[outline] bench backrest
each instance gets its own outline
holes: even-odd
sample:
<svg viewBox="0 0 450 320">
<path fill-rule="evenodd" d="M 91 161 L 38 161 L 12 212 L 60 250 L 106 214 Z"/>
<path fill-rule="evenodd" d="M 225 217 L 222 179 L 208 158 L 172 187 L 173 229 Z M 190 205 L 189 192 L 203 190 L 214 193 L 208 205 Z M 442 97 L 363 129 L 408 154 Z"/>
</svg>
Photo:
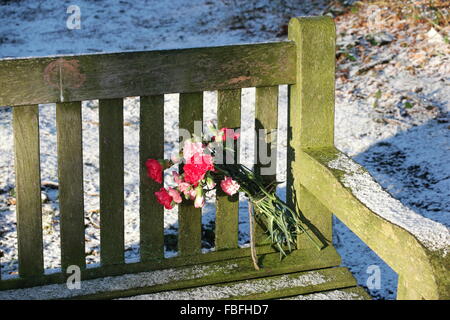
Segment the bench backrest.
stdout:
<svg viewBox="0 0 450 320">
<path fill-rule="evenodd" d="M 335 35 L 334 24 L 331 18 L 298 18 L 291 21 L 289 28 L 289 41 L 271 43 L 174 50 L 0 60 L 0 106 L 12 106 L 14 132 L 19 268 L 19 279 L 0 280 L 0 289 L 20 287 L 64 281 L 66 268 L 72 264 L 83 268 L 83 279 L 196 263 L 229 256 L 248 255 L 248 250 L 238 249 L 238 201 L 218 195 L 215 228 L 215 251 L 201 254 L 201 210 L 183 204 L 179 210 L 179 222 L 178 257 L 164 259 L 163 207 L 156 203 L 153 193 L 160 187 L 148 179 L 142 162 L 149 158 L 164 158 L 164 93 L 180 93 L 179 108 L 179 126 L 192 132 L 194 121 L 202 120 L 202 91 L 218 90 L 218 127 L 240 127 L 241 88 L 256 87 L 256 128 L 272 130 L 277 128 L 278 85 L 289 84 L 288 169 L 287 193 L 289 201 L 295 205 L 302 186 L 294 178 L 299 169 L 295 159 L 295 148 L 328 146 L 333 145 L 334 73 L 334 55 Z M 56 113 L 62 273 L 44 275 L 42 228 L 38 104 L 56 103 Z M 81 101 L 99 99 L 100 157 L 101 267 L 85 269 L 85 254 Z M 140 96 L 140 262 L 131 264 L 124 263 L 124 180 L 123 97 Z M 325 239 L 331 240 L 331 215 L 319 215 L 307 217 L 317 226 Z"/>
</svg>

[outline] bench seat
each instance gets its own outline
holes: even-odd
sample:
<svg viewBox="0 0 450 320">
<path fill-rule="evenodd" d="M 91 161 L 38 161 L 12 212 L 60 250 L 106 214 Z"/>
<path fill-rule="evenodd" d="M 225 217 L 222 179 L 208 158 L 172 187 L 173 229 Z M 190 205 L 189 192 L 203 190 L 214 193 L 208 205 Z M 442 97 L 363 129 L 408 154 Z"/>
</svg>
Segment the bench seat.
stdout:
<svg viewBox="0 0 450 320">
<path fill-rule="evenodd" d="M 0 299 L 111 299 L 127 297 L 134 299 L 265 299 L 282 298 L 346 288 L 355 288 L 356 281 L 350 272 L 345 268 L 339 267 L 341 260 L 334 248 L 330 246 L 320 251 L 313 249 L 296 250 L 281 260 L 279 253 L 271 251 L 258 256 L 261 269 L 257 271 L 253 268 L 252 261 L 248 256 L 185 266 L 155 270 L 137 273 L 81 281 L 81 288 L 69 290 L 65 283 L 31 287 L 31 288 L 0 291 Z M 267 248 L 259 251 L 265 252 Z"/>
<path fill-rule="evenodd" d="M 272 276 L 240 281 L 236 281 L 214 285 L 209 285 L 181 290 L 175 290 L 165 291 L 123 298 L 127 300 L 219 300 L 224 299 L 231 300 L 292 299 L 296 300 L 327 299 L 366 299 L 369 297 L 362 288 L 356 286 L 356 282 L 354 278 L 347 268 L 336 267 L 301 272 L 287 273 L 282 275 Z"/>
</svg>

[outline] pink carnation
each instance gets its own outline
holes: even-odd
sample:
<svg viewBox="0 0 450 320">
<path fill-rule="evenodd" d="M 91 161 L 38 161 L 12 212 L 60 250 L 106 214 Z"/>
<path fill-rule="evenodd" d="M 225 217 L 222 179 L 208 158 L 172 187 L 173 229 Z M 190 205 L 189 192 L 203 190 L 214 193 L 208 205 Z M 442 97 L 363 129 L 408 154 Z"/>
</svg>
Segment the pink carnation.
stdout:
<svg viewBox="0 0 450 320">
<path fill-rule="evenodd" d="M 205 200 L 204 196 L 197 196 L 195 199 L 194 203 L 194 207 L 197 208 L 202 208 L 204 206 Z"/>
<path fill-rule="evenodd" d="M 191 187 L 192 186 L 188 183 L 186 182 L 182 182 L 178 184 L 178 190 L 179 188 L 180 192 L 182 192 L 186 194 L 189 190 Z"/>
<path fill-rule="evenodd" d="M 184 143 L 183 150 L 183 156 L 186 161 L 190 161 L 191 159 L 196 153 L 203 154 L 204 148 L 202 143 L 200 142 L 195 142 L 187 141 Z"/>
<path fill-rule="evenodd" d="M 179 172 L 174 171 L 172 172 L 173 178 L 175 183 L 179 184 L 182 183 L 182 179 L 178 173 Z"/>
<path fill-rule="evenodd" d="M 177 163 L 180 161 L 180 157 L 179 154 L 172 154 L 171 157 L 171 161 L 176 164 Z"/>
<path fill-rule="evenodd" d="M 203 207 L 204 203 L 205 203 L 205 199 L 203 194 L 203 190 L 201 186 L 200 186 L 196 188 L 196 194 L 195 198 L 194 205 L 195 208 L 199 208 Z"/>
<path fill-rule="evenodd" d="M 190 198 L 190 200 L 192 200 L 196 199 L 197 194 L 196 190 L 192 188 L 192 190 L 191 188 L 188 192 L 188 194 Z"/>
<path fill-rule="evenodd" d="M 172 197 L 174 202 L 177 203 L 181 203 L 182 201 L 182 199 L 180 193 L 176 190 L 174 189 L 169 187 L 168 190 L 168 194 Z"/>
<path fill-rule="evenodd" d="M 240 185 L 230 177 L 225 176 L 224 180 L 221 181 L 220 185 L 223 191 L 227 194 L 231 196 L 237 193 L 240 187 Z"/>
</svg>

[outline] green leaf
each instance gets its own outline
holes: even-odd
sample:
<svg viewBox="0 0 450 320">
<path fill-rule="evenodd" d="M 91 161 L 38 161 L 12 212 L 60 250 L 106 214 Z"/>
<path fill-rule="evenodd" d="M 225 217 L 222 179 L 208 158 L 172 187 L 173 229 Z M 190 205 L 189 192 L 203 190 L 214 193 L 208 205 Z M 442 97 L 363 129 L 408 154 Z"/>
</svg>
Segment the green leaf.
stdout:
<svg viewBox="0 0 450 320">
<path fill-rule="evenodd" d="M 414 105 L 409 102 L 407 102 L 404 104 L 404 108 L 406 109 L 410 109 L 413 108 Z"/>
<path fill-rule="evenodd" d="M 380 99 L 382 95 L 382 93 L 380 89 L 375 93 L 375 98 L 378 99 Z"/>
<path fill-rule="evenodd" d="M 347 58 L 351 61 L 353 61 L 353 62 L 357 60 L 353 55 L 349 54 L 347 54 Z"/>
</svg>

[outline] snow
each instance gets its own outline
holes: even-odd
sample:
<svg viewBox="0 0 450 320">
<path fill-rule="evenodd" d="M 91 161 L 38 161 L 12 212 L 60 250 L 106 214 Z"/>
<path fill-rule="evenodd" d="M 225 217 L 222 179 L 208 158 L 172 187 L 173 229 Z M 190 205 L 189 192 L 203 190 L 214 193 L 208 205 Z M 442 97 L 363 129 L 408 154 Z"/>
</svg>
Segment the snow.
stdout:
<svg viewBox="0 0 450 320">
<path fill-rule="evenodd" d="M 408 29 L 395 27 L 399 22 L 364 25 L 368 16 L 362 8 L 359 15 L 344 15 L 336 17 L 337 29 L 338 62 L 336 88 L 335 138 L 337 147 L 365 167 L 383 187 L 403 204 L 402 212 L 413 212 L 415 221 L 426 221 L 428 227 L 434 226 L 431 220 L 450 227 L 450 145 L 448 114 L 450 107 L 450 49 L 427 25 L 408 24 Z M 79 0 L 75 3 L 81 8 L 81 30 L 66 29 L 67 8 L 73 1 L 39 1 L 23 0 L 0 5 L 0 58 L 163 49 L 249 43 L 286 39 L 285 28 L 290 17 L 302 15 L 317 15 L 322 13 L 328 1 L 303 1 L 285 0 L 282 5 L 266 0 L 247 1 L 236 6 L 234 1 L 187 0 L 159 1 L 95 1 Z M 54 185 L 58 183 L 56 150 L 55 105 L 40 105 L 40 125 L 42 181 L 49 183 L 42 189 L 45 268 L 47 273 L 58 271 L 60 266 L 58 192 Z M 17 242 L 15 221 L 14 166 L 10 108 L 0 108 L 0 241 L 2 277 L 17 277 Z M 100 236 L 99 230 L 98 137 L 98 101 L 83 101 L 84 190 L 86 235 L 86 258 L 89 268 L 98 265 Z M 124 117 L 125 147 L 125 256 L 128 263 L 139 261 L 138 175 L 139 97 L 125 98 Z M 334 219 L 334 244 L 360 285 L 366 286 L 368 265 L 377 265 L 381 267 L 382 289 L 369 291 L 376 298 L 395 299 L 396 274 L 338 220 Z M 242 104 L 242 157 L 246 164 L 251 164 L 253 155 L 254 88 L 243 89 Z M 281 85 L 278 136 L 279 140 L 277 178 L 285 181 L 286 155 L 287 87 Z M 178 94 L 165 95 L 165 156 L 178 148 L 176 133 Z M 240 208 L 239 243 L 244 246 L 248 241 L 247 205 L 241 197 Z M 213 91 L 204 94 L 204 120 L 215 119 L 217 96 Z M 165 235 L 175 237 L 177 231 L 177 210 L 165 214 Z M 205 207 L 202 222 L 207 227 L 214 219 L 213 195 Z M 367 34 L 381 34 L 387 45 L 370 45 Z M 166 257 L 176 256 L 173 245 L 167 248 Z M 365 73 L 357 73 L 368 64 L 376 65 Z M 204 239 L 204 250 L 211 250 L 211 244 Z M 281 184 L 278 191 L 285 197 L 285 185 Z M 431 246 L 438 245 L 439 240 L 433 240 Z M 377 64 L 381 58 L 389 61 Z M 394 208 L 402 206 L 395 201 Z M 356 61 L 347 57 L 351 53 Z M 395 219 L 403 220 L 400 214 Z"/>
<path fill-rule="evenodd" d="M 238 282 L 221 285 L 211 285 L 195 288 L 177 291 L 167 291 L 124 298 L 124 300 L 215 300 L 246 296 L 265 293 L 285 289 L 297 287 L 305 287 L 312 286 L 324 283 L 329 280 L 319 273 L 315 271 L 296 275 L 285 275 L 273 278 L 263 278 Z"/>
<path fill-rule="evenodd" d="M 88 295 L 111 291 L 124 291 L 130 289 L 168 284 L 172 282 L 197 279 L 221 272 L 225 273 L 229 273 L 236 270 L 239 265 L 233 263 L 224 266 L 212 265 L 197 266 L 185 268 L 172 268 L 119 276 L 101 278 L 90 280 L 83 280 L 79 288 L 70 289 L 66 283 L 60 284 L 55 284 L 21 289 L 0 291 L 0 300 L 28 300 L 61 299 L 65 299 L 77 296 Z"/>
<path fill-rule="evenodd" d="M 345 173 L 341 180 L 346 187 L 350 188 L 355 197 L 359 200 L 375 213 L 389 221 L 405 229 L 414 235 L 424 246 L 433 251 L 442 250 L 445 257 L 450 247 L 450 229 L 443 225 L 422 216 L 409 209 L 399 201 L 395 199 L 378 184 L 363 167 L 353 161 L 347 156 L 340 154 L 338 158 L 333 160 L 328 163 L 329 167 L 343 171 Z"/>
<path fill-rule="evenodd" d="M 165 49 L 220 45 L 251 42 L 273 39 L 279 29 L 279 21 L 286 17 L 310 14 L 319 14 L 327 1 L 323 0 L 303 4 L 300 6 L 293 1 L 286 1 L 292 8 L 271 4 L 266 1 L 253 1 L 235 6 L 233 1 L 184 0 L 162 1 L 149 0 L 133 1 L 91 1 L 87 0 L 39 1 L 26 0 L 1 6 L 2 25 L 1 30 L 1 57 L 13 57 L 40 56 L 52 54 L 70 54 Z M 75 3 L 81 10 L 81 29 L 69 30 L 66 26 L 66 21 L 70 15 L 66 13 L 67 8 Z M 253 20 L 247 18 L 255 14 L 250 11 L 255 11 L 256 15 Z M 265 28 L 261 28 L 263 22 Z"/>
</svg>

